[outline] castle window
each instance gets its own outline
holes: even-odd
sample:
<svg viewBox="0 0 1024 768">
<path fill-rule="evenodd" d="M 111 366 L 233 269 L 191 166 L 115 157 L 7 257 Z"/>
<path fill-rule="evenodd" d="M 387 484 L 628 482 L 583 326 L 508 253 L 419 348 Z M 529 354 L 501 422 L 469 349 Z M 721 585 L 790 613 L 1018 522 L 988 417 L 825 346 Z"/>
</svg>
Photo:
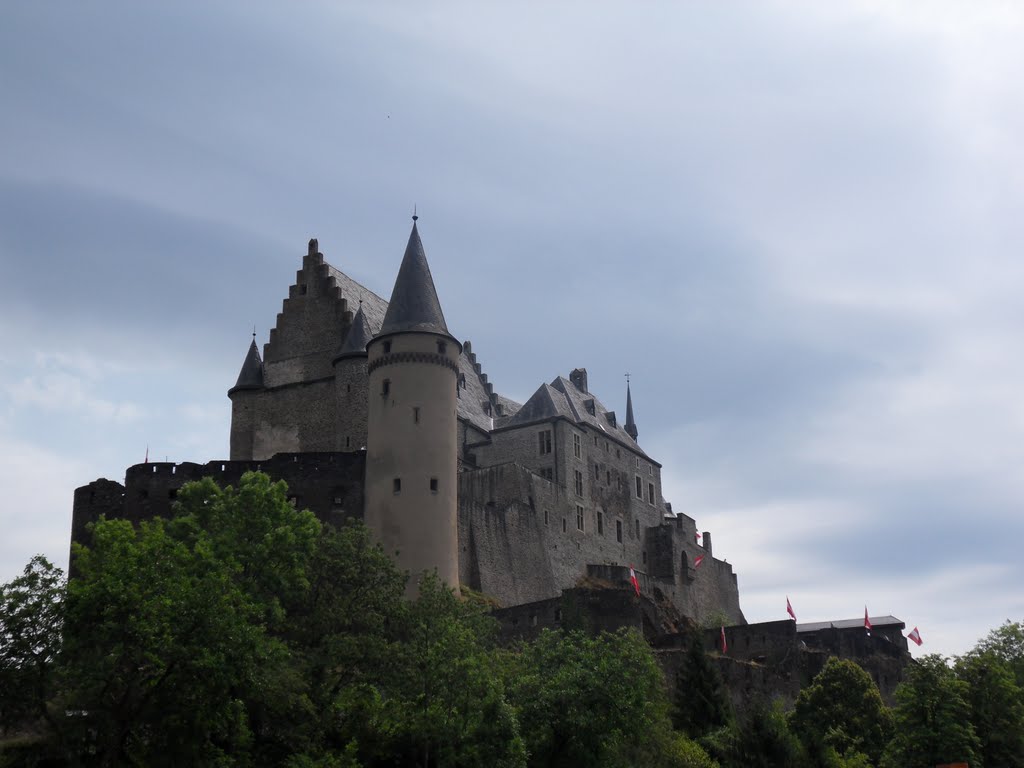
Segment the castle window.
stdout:
<svg viewBox="0 0 1024 768">
<path fill-rule="evenodd" d="M 647 563 L 647 552 L 643 550 L 642 555 L 642 563 L 645 564 Z"/>
<path fill-rule="evenodd" d="M 433 494 L 438 492 L 438 478 L 430 478 L 430 490 Z"/>
<path fill-rule="evenodd" d="M 640 523 L 639 519 L 635 519 L 635 525 L 636 537 L 640 539 Z"/>
<path fill-rule="evenodd" d="M 618 543 L 623 543 L 623 528 L 621 520 L 616 520 L 616 538 Z"/>
<path fill-rule="evenodd" d="M 349 448 L 351 444 L 351 440 L 350 436 L 346 436 L 346 448 Z"/>
<path fill-rule="evenodd" d="M 605 444 L 605 446 L 606 452 L 610 452 L 610 444 L 606 439 Z"/>
<path fill-rule="evenodd" d="M 619 459 L 621 458 L 621 453 L 620 449 L 617 448 L 616 451 L 616 458 Z"/>
<path fill-rule="evenodd" d="M 548 467 L 540 469 L 540 476 L 548 481 L 553 482 L 554 480 L 552 467 Z"/>
<path fill-rule="evenodd" d="M 636 488 L 635 486 L 636 498 L 643 500 L 643 482 L 640 476 L 635 477 Z"/>
<path fill-rule="evenodd" d="M 543 430 L 538 433 L 539 443 L 539 454 L 542 455 L 550 454 L 552 451 L 552 434 L 551 430 Z"/>
<path fill-rule="evenodd" d="M 347 393 L 351 393 L 351 384 L 347 384 L 346 387 L 346 391 Z"/>
<path fill-rule="evenodd" d="M 384 341 L 383 344 L 383 354 L 387 354 L 391 352 L 391 341 Z"/>
<path fill-rule="evenodd" d="M 584 531 L 584 509 L 582 505 L 576 505 L 576 519 L 577 529 L 580 531 Z"/>
<path fill-rule="evenodd" d="M 611 484 L 611 473 L 609 469 L 606 474 L 606 485 L 610 486 Z"/>
<path fill-rule="evenodd" d="M 382 383 L 382 396 L 388 396 L 390 393 L 390 387 L 391 383 L 389 379 L 385 379 Z"/>
<path fill-rule="evenodd" d="M 562 619 L 562 612 L 560 608 L 555 610 L 555 612 L 554 617 L 556 622 L 560 622 Z"/>
<path fill-rule="evenodd" d="M 640 461 L 638 457 L 636 457 L 635 460 L 635 464 L 636 468 L 639 468 L 640 466 Z"/>
<path fill-rule="evenodd" d="M 563 517 L 562 520 L 562 529 L 563 533 L 567 532 L 567 522 L 565 517 Z"/>
<path fill-rule="evenodd" d="M 442 355 L 446 355 L 447 347 L 446 342 L 442 341 L 437 341 L 437 348 L 438 354 Z"/>
<path fill-rule="evenodd" d="M 333 499 L 333 504 L 336 506 L 340 506 L 343 502 L 343 500 L 341 496 L 334 496 Z"/>
<path fill-rule="evenodd" d="M 544 524 L 547 525 L 549 524 L 549 512 L 546 508 L 544 511 Z"/>
<path fill-rule="evenodd" d="M 653 475 L 653 465 L 649 465 L 648 470 L 649 470 L 648 473 L 649 475 Z"/>
<path fill-rule="evenodd" d="M 599 466 L 599 465 L 595 463 L 594 467 L 595 471 L 595 481 L 599 480 L 600 475 Z"/>
<path fill-rule="evenodd" d="M 655 487 L 653 483 L 648 483 L 648 500 L 650 504 L 655 504 Z"/>
<path fill-rule="evenodd" d="M 599 511 L 596 514 L 597 531 L 598 535 L 603 535 L 603 513 Z"/>
<path fill-rule="evenodd" d="M 420 423 L 420 407 L 413 407 L 413 411 L 414 423 Z"/>
<path fill-rule="evenodd" d="M 401 491 L 401 478 L 393 478 L 393 493 L 398 495 Z"/>
<path fill-rule="evenodd" d="M 574 441 L 574 456 L 577 458 L 581 458 L 581 437 L 578 433 L 573 435 Z"/>
<path fill-rule="evenodd" d="M 583 495 L 583 477 L 582 473 L 578 470 L 574 470 L 575 482 L 575 495 L 582 497 Z"/>
<path fill-rule="evenodd" d="M 598 444 L 598 437 L 595 433 L 594 440 L 594 445 L 597 446 Z"/>
<path fill-rule="evenodd" d="M 177 489 L 170 489 L 168 493 L 168 498 L 173 501 L 177 498 Z"/>
</svg>

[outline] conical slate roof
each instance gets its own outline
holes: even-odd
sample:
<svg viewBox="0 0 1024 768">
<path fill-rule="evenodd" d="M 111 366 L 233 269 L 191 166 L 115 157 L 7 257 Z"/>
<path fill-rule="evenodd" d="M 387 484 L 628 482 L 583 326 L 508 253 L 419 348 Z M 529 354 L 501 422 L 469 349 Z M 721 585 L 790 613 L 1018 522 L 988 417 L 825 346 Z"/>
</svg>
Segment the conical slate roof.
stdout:
<svg viewBox="0 0 1024 768">
<path fill-rule="evenodd" d="M 362 308 L 361 302 L 359 308 L 353 319 L 351 326 L 339 351 L 333 360 L 336 362 L 342 359 L 356 357 L 367 357 L 366 346 L 373 336 Z"/>
<path fill-rule="evenodd" d="M 415 220 L 382 326 L 380 335 L 404 332 L 421 332 L 436 333 L 450 336 L 435 289 Z"/>
<path fill-rule="evenodd" d="M 262 389 L 264 385 L 262 360 L 254 337 L 249 348 L 248 352 L 235 385 L 228 394 L 237 390 L 254 389 Z"/>
<path fill-rule="evenodd" d="M 630 387 L 627 381 L 627 397 L 626 420 L 624 429 L 633 439 L 635 441 L 638 435 L 638 431 L 634 419 Z"/>
</svg>

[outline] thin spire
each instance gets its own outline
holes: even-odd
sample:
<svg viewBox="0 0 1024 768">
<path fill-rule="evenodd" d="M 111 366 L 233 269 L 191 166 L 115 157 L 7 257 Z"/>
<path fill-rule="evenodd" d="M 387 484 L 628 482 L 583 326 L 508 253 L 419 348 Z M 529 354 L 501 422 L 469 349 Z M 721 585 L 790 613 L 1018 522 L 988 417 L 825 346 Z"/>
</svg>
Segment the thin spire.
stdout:
<svg viewBox="0 0 1024 768">
<path fill-rule="evenodd" d="M 635 441 L 637 440 L 638 432 L 634 419 L 633 409 L 631 396 L 630 383 L 630 374 L 626 372 L 627 388 L 626 422 L 624 428 L 625 432 Z"/>
</svg>

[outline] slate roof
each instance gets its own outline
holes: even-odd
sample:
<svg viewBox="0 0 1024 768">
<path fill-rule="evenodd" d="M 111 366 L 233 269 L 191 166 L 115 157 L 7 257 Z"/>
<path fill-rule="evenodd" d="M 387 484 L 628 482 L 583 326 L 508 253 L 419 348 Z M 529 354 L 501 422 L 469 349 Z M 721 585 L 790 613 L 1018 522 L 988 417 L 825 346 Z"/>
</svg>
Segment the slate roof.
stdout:
<svg viewBox="0 0 1024 768">
<path fill-rule="evenodd" d="M 388 305 L 387 301 L 336 268 L 328 264 L 328 274 L 334 277 L 342 295 L 347 301 L 350 309 L 357 305 L 361 302 L 361 308 L 372 335 L 376 335 L 380 330 Z"/>
<path fill-rule="evenodd" d="M 264 384 L 262 361 L 254 335 L 236 383 L 228 393 L 238 390 L 263 388 Z"/>
<path fill-rule="evenodd" d="M 865 619 L 861 618 L 842 620 L 805 623 L 797 623 L 796 632 L 813 632 L 832 627 L 839 629 L 863 628 Z M 903 621 L 891 615 L 879 617 L 870 617 L 871 626 L 878 628 L 895 625 L 902 629 L 906 626 Z"/>
<path fill-rule="evenodd" d="M 335 357 L 335 361 L 346 358 L 367 356 L 366 346 L 372 338 L 373 334 L 368 324 L 361 304 L 353 319 L 352 324 L 338 353 Z"/>
<path fill-rule="evenodd" d="M 576 424 L 589 427 L 604 434 L 643 456 L 650 459 L 643 450 L 625 430 L 617 418 L 614 427 L 608 417 L 609 410 L 591 393 L 582 391 L 566 378 L 559 376 L 549 384 L 543 384 L 511 418 L 501 424 L 502 428 L 526 425 L 559 417 L 563 417 Z M 592 402 L 593 414 L 587 405 Z"/>
<path fill-rule="evenodd" d="M 381 335 L 404 332 L 429 332 L 450 336 L 436 292 L 421 240 L 414 220 L 407 246 L 380 331 Z"/>
</svg>

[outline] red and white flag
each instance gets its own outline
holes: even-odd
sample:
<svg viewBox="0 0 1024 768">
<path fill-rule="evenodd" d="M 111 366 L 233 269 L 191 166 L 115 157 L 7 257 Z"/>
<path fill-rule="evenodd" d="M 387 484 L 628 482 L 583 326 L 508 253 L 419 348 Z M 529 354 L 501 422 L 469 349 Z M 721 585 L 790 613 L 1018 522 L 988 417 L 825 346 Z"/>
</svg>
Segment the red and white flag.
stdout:
<svg viewBox="0 0 1024 768">
<path fill-rule="evenodd" d="M 694 567 L 695 569 L 699 567 L 702 563 L 705 557 L 705 555 L 698 555 L 694 560 Z"/>
<path fill-rule="evenodd" d="M 699 531 L 695 531 L 695 542 L 699 544 L 702 535 Z"/>
<path fill-rule="evenodd" d="M 722 626 L 720 632 L 720 636 L 721 652 L 726 655 L 728 648 L 724 626 Z"/>
<path fill-rule="evenodd" d="M 871 631 L 872 627 L 869 616 L 867 607 L 865 605 L 864 622 L 864 626 L 866 630 Z"/>
<path fill-rule="evenodd" d="M 786 608 L 787 612 L 794 621 L 796 621 L 796 615 L 789 599 L 787 595 L 786 600 Z"/>
<path fill-rule="evenodd" d="M 635 573 L 634 567 L 631 564 L 630 569 L 630 581 L 634 589 L 637 596 L 640 596 L 640 587 L 638 579 Z"/>
<path fill-rule="evenodd" d="M 907 638 L 915 643 L 919 646 L 921 646 L 923 642 L 919 631 L 916 626 L 907 636 Z"/>
</svg>

